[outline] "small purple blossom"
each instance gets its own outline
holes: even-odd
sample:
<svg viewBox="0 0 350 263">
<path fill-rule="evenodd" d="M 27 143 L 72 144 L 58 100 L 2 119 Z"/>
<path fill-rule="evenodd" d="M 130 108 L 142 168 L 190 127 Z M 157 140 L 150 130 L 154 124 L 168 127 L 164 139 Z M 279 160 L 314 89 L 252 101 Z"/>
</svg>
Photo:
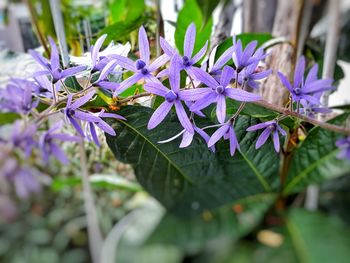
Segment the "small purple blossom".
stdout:
<svg viewBox="0 0 350 263">
<path fill-rule="evenodd" d="M 339 154 L 336 156 L 340 159 L 346 159 L 350 160 L 350 135 L 349 137 L 343 138 L 340 139 L 336 141 L 336 145 L 340 150 Z"/>
<path fill-rule="evenodd" d="M 176 112 L 179 120 L 182 126 L 189 132 L 193 134 L 194 130 L 192 124 L 189 119 L 183 106 L 181 100 L 184 100 L 182 96 L 183 91 L 180 91 L 180 70 L 179 57 L 176 53 L 171 61 L 169 79 L 170 84 L 171 88 L 170 90 L 159 82 L 160 83 L 149 83 L 144 86 L 145 90 L 152 93 L 165 98 L 165 100 L 155 111 L 151 117 L 148 124 L 148 129 L 152 129 L 159 125 L 161 121 L 165 118 L 173 106 L 175 106 Z"/>
<path fill-rule="evenodd" d="M 150 50 L 146 32 L 142 25 L 140 29 L 139 28 L 138 40 L 140 55 L 140 59 L 136 60 L 135 62 L 128 58 L 118 55 L 111 55 L 110 57 L 116 60 L 119 65 L 123 68 L 131 71 L 135 73 L 135 74 L 127 79 L 120 83 L 120 86 L 115 89 L 114 96 L 116 96 L 143 78 L 147 83 L 152 82 L 159 82 L 157 78 L 151 74 L 166 63 L 168 62 L 169 58 L 165 53 L 159 57 L 150 64 Z"/>
<path fill-rule="evenodd" d="M 0 89 L 0 110 L 14 112 L 18 113 L 27 114 L 34 108 L 36 108 L 39 102 L 38 100 L 33 100 L 32 95 L 33 83 L 29 81 L 16 79 L 12 79 L 5 89 Z"/>
<path fill-rule="evenodd" d="M 234 124 L 231 120 L 224 124 L 217 130 L 213 133 L 208 142 L 208 147 L 212 147 L 222 138 L 224 138 L 224 140 L 229 140 L 230 146 L 230 152 L 231 156 L 233 156 L 237 148 L 239 151 L 240 147 L 234 130 Z"/>
<path fill-rule="evenodd" d="M 247 102 L 261 100 L 260 96 L 248 92 L 240 89 L 232 88 L 229 86 L 231 79 L 235 76 L 234 71 L 230 66 L 225 66 L 223 70 L 219 81 L 215 80 L 214 78 L 207 73 L 202 71 L 194 67 L 193 72 L 196 78 L 207 86 L 206 88 L 202 88 L 185 90 L 182 93 L 182 97 L 185 99 L 195 101 L 195 103 L 191 106 L 190 110 L 195 111 L 200 110 L 215 102 L 216 104 L 217 102 L 216 113 L 219 122 L 222 123 L 225 121 L 226 113 L 226 97 L 240 101 L 244 101 Z"/>
<path fill-rule="evenodd" d="M 278 71 L 278 75 L 282 83 L 289 91 L 294 102 L 298 102 L 302 100 L 302 99 L 312 104 L 316 105 L 320 104 L 319 98 L 321 93 L 325 91 L 335 89 L 331 86 L 333 81 L 332 79 L 323 79 L 317 80 L 317 74 L 318 66 L 315 64 L 309 72 L 304 83 L 305 59 L 302 55 L 299 59 L 296 66 L 294 74 L 294 81 L 292 85 L 285 75 Z"/>
<path fill-rule="evenodd" d="M 13 124 L 12 131 L 11 135 L 9 139 L 9 142 L 13 147 L 22 149 L 27 157 L 31 156 L 32 150 L 33 148 L 37 146 L 37 142 L 34 138 L 37 131 L 37 126 L 33 124 L 25 126 L 23 122 L 19 120 Z"/>
<path fill-rule="evenodd" d="M 256 149 L 259 149 L 267 140 L 270 135 L 272 135 L 272 139 L 274 144 L 274 148 L 276 152 L 279 152 L 280 148 L 279 132 L 283 137 L 287 135 L 284 129 L 280 126 L 276 120 L 271 120 L 273 121 L 270 121 L 254 125 L 246 129 L 248 130 L 245 131 L 255 131 L 260 129 L 264 129 L 260 136 L 259 136 L 255 146 Z"/>
<path fill-rule="evenodd" d="M 38 63 L 42 66 L 43 70 L 35 73 L 34 76 L 46 75 L 50 75 L 51 77 L 51 82 L 54 84 L 58 82 L 58 81 L 74 75 L 85 70 L 87 66 L 79 66 L 73 67 L 66 69 L 62 69 L 60 65 L 60 62 L 58 49 L 54 41 L 51 37 L 49 37 L 49 41 L 51 46 L 51 52 L 50 61 L 49 61 L 40 54 L 37 52 L 33 50 L 29 50 L 29 52 L 37 63 Z"/>
<path fill-rule="evenodd" d="M 257 64 L 253 63 L 251 65 L 247 66 L 244 70 L 239 73 L 238 79 L 238 83 L 241 85 L 246 85 L 246 86 L 254 89 L 258 89 L 259 87 L 259 82 L 256 82 L 267 77 L 272 73 L 271 69 L 264 71 L 257 70 Z"/>
<path fill-rule="evenodd" d="M 196 63 L 204 56 L 207 50 L 208 44 L 208 40 L 205 44 L 198 52 L 198 53 L 193 56 L 193 52 L 195 43 L 196 35 L 196 27 L 194 23 L 191 23 L 188 27 L 186 31 L 184 42 L 184 53 L 179 62 L 180 64 L 180 70 L 185 70 L 188 75 L 192 76 L 192 69 L 195 68 L 194 65 Z M 160 40 L 160 44 L 162 48 L 166 55 L 170 58 L 177 54 L 178 54 L 177 50 L 170 45 L 166 40 L 161 37 Z M 169 74 L 167 69 L 159 73 L 156 77 L 161 77 Z"/>
<path fill-rule="evenodd" d="M 67 164 L 69 163 L 68 159 L 65 154 L 58 145 L 57 141 L 77 142 L 81 140 L 81 138 L 76 136 L 73 136 L 66 134 L 56 132 L 61 128 L 63 122 L 59 122 L 47 131 L 43 133 L 39 141 L 39 150 L 40 148 L 42 154 L 43 160 L 47 164 L 51 155 L 55 156 L 62 164 Z"/>
</svg>

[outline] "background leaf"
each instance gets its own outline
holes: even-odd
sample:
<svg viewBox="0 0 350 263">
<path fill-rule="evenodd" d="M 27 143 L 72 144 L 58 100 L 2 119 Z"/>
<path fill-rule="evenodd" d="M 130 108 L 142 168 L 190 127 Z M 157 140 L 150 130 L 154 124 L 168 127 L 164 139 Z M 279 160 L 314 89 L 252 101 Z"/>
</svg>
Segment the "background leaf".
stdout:
<svg viewBox="0 0 350 263">
<path fill-rule="evenodd" d="M 193 22 L 195 23 L 196 27 L 196 32 L 197 32 L 195 44 L 193 54 L 195 54 L 203 47 L 206 42 L 210 38 L 212 30 L 213 22 L 211 17 L 207 20 L 209 21 L 205 23 L 203 15 L 201 9 L 196 1 L 197 0 L 186 0 L 183 7 L 178 15 L 176 31 L 175 32 L 175 43 L 177 48 L 181 54 L 183 54 L 183 50 L 185 34 L 188 26 Z"/>
<path fill-rule="evenodd" d="M 339 150 L 335 145 L 336 141 L 341 136 L 338 134 L 318 127 L 314 127 L 309 133 L 305 140 L 295 152 L 291 162 L 284 191 L 286 194 L 299 191 L 310 184 L 319 183 L 325 180 L 343 175 L 350 171 L 350 164 L 348 160 L 341 160 L 336 157 Z M 340 125 L 346 121 L 348 114 L 342 114 L 329 122 Z"/>
</svg>

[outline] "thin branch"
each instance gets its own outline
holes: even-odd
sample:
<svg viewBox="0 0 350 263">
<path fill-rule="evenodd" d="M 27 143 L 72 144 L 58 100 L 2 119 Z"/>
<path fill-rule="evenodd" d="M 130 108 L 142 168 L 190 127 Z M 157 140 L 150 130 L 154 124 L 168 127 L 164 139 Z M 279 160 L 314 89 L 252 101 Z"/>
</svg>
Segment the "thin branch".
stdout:
<svg viewBox="0 0 350 263">
<path fill-rule="evenodd" d="M 152 93 L 145 92 L 143 93 L 137 94 L 127 98 L 120 100 L 119 100 L 116 102 L 120 104 L 125 103 L 138 98 L 152 95 Z"/>
<path fill-rule="evenodd" d="M 251 102 L 254 104 L 283 114 L 291 116 L 296 117 L 304 121 L 329 130 L 347 135 L 350 135 L 350 129 L 348 128 L 335 125 L 323 122 L 317 120 L 298 113 L 296 112 L 291 111 L 287 109 L 267 102 L 267 101 L 262 100 L 255 102 Z"/>
</svg>

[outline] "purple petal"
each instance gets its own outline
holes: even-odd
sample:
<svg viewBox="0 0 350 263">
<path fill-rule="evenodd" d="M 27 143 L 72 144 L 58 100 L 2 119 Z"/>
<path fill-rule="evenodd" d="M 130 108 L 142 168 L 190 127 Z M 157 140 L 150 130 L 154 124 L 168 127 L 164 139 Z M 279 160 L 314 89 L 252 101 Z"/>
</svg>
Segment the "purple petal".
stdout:
<svg viewBox="0 0 350 263">
<path fill-rule="evenodd" d="M 179 91 L 180 87 L 180 58 L 176 53 L 171 60 L 169 71 L 169 80 L 171 89 L 176 92 Z"/>
<path fill-rule="evenodd" d="M 159 125 L 160 122 L 163 121 L 166 116 L 169 112 L 171 108 L 173 105 L 173 103 L 170 103 L 166 101 L 164 101 L 154 112 L 151 117 L 148 123 L 148 125 L 147 127 L 149 130 L 154 128 Z"/>
<path fill-rule="evenodd" d="M 147 65 L 149 64 L 150 56 L 149 44 L 146 32 L 143 26 L 141 26 L 139 30 L 138 39 L 140 55 L 140 57 L 146 64 Z"/>
<path fill-rule="evenodd" d="M 51 143 L 51 151 L 54 156 L 63 164 L 68 164 L 69 162 L 69 161 L 65 154 L 62 150 L 57 144 L 53 143 Z"/>
<path fill-rule="evenodd" d="M 304 56 L 301 56 L 298 60 L 295 70 L 294 75 L 294 88 L 296 88 L 300 86 L 303 82 L 304 77 L 305 65 L 305 60 Z"/>
<path fill-rule="evenodd" d="M 98 79 L 94 82 L 97 83 L 98 83 L 98 82 L 106 79 L 107 77 L 115 67 L 117 63 L 116 60 L 111 60 L 103 69 L 100 74 Z"/>
<path fill-rule="evenodd" d="M 176 53 L 176 49 L 175 49 L 162 37 L 160 37 L 160 45 L 164 52 L 166 54 L 170 57 L 171 57 Z"/>
<path fill-rule="evenodd" d="M 217 142 L 227 133 L 229 129 L 229 125 L 227 124 L 225 124 L 213 133 L 208 142 L 208 147 L 210 147 L 214 146 L 216 142 Z"/>
<path fill-rule="evenodd" d="M 78 110 L 76 110 L 74 116 L 75 117 L 78 119 L 89 122 L 99 122 L 101 119 L 97 116 L 96 116 L 89 112 L 85 112 Z"/>
<path fill-rule="evenodd" d="M 167 69 L 165 69 L 161 71 L 157 74 L 157 76 L 155 77 L 160 78 L 170 75 L 169 74 L 169 70 Z"/>
<path fill-rule="evenodd" d="M 191 143 L 193 139 L 194 135 L 194 133 L 191 133 L 186 130 L 183 134 L 182 140 L 180 145 L 179 148 L 183 148 L 188 147 Z"/>
<path fill-rule="evenodd" d="M 206 72 L 199 68 L 193 67 L 192 66 L 191 70 L 195 78 L 195 79 L 200 81 L 209 87 L 211 87 L 215 88 L 220 85 L 219 84 L 213 77 Z"/>
<path fill-rule="evenodd" d="M 239 145 L 234 131 L 233 127 L 230 127 L 228 134 L 229 133 L 230 150 L 231 157 L 232 156 L 233 156 L 237 148 L 239 149 Z"/>
<path fill-rule="evenodd" d="M 269 136 L 271 132 L 272 131 L 268 128 L 266 128 L 261 134 L 258 139 L 256 143 L 255 148 L 258 149 L 265 143 Z"/>
<path fill-rule="evenodd" d="M 30 55 L 32 56 L 34 60 L 40 64 L 40 65 L 49 70 L 51 70 L 50 66 L 49 68 L 49 64 L 48 62 L 42 55 L 37 52 L 33 50 L 29 50 Z"/>
<path fill-rule="evenodd" d="M 240 89 L 234 88 L 228 88 L 225 90 L 226 96 L 227 96 L 233 99 L 240 101 L 248 102 L 260 100 L 261 98 L 259 95 L 248 92 Z"/>
<path fill-rule="evenodd" d="M 100 120 L 100 121 L 95 123 L 97 127 L 98 127 L 106 133 L 110 135 L 115 136 L 116 134 L 114 130 L 111 126 L 101 119 Z"/>
<path fill-rule="evenodd" d="M 211 71 L 215 71 L 223 67 L 232 57 L 233 51 L 234 51 L 234 47 L 232 46 L 226 50 L 218 59 L 213 66 L 211 70 Z"/>
<path fill-rule="evenodd" d="M 226 100 L 225 96 L 221 95 L 220 94 L 217 98 L 216 114 L 218 119 L 219 123 L 223 123 L 225 122 L 226 114 Z"/>
<path fill-rule="evenodd" d="M 73 67 L 63 70 L 61 73 L 61 77 L 59 78 L 63 79 L 67 77 L 72 76 L 80 72 L 84 71 L 87 67 L 85 66 L 75 66 L 77 67 Z"/>
<path fill-rule="evenodd" d="M 120 87 L 120 84 L 115 82 L 103 81 L 99 81 L 98 86 L 102 88 L 107 90 L 111 90 L 114 91 Z"/>
<path fill-rule="evenodd" d="M 235 43 L 235 37 L 233 37 L 234 48 L 235 52 L 232 53 L 232 58 L 235 65 L 237 68 L 240 64 L 240 63 L 243 51 L 242 48 L 242 44 L 240 40 L 237 41 L 237 43 Z"/>
<path fill-rule="evenodd" d="M 280 148 L 280 144 L 279 137 L 277 130 L 275 131 L 274 131 L 273 135 L 273 139 L 274 147 L 276 152 L 279 152 Z"/>
<path fill-rule="evenodd" d="M 320 100 L 317 98 L 313 96 L 309 95 L 302 95 L 302 98 L 310 102 L 311 104 L 318 105 L 320 104 Z"/>
<path fill-rule="evenodd" d="M 156 83 L 161 84 L 160 80 L 151 74 L 147 74 L 149 75 L 144 75 L 145 82 L 148 83 Z"/>
<path fill-rule="evenodd" d="M 329 90 L 333 88 L 331 85 L 333 81 L 332 79 L 319 79 L 321 80 L 316 80 L 310 83 L 307 84 L 309 85 L 305 85 L 302 90 L 305 93 L 313 93 L 321 91 Z"/>
<path fill-rule="evenodd" d="M 97 60 L 100 49 L 107 36 L 107 34 L 105 34 L 100 37 L 99 37 L 95 43 L 95 44 L 92 48 L 91 56 L 92 62 L 92 67 L 95 67 Z"/>
<path fill-rule="evenodd" d="M 118 65 L 122 66 L 121 67 L 130 71 L 136 72 L 137 71 L 135 66 L 135 62 L 134 62 L 130 59 L 126 57 L 121 56 L 116 54 L 112 54 L 111 56 L 110 54 L 110 58 L 116 60 Z"/>
<path fill-rule="evenodd" d="M 90 92 L 76 100 L 70 107 L 72 109 L 76 109 L 87 103 L 94 95 L 95 93 L 95 91 L 90 91 Z"/>
<path fill-rule="evenodd" d="M 215 101 L 216 101 L 217 97 L 217 96 L 216 92 L 211 92 L 211 93 L 205 96 L 201 99 L 197 100 L 190 108 L 191 111 L 195 111 L 200 110 L 207 107 L 207 106 L 211 104 Z"/>
<path fill-rule="evenodd" d="M 42 70 L 44 71 L 38 71 L 33 74 L 33 76 L 34 78 L 39 77 L 41 76 L 50 74 L 50 71 L 46 70 Z"/>
<path fill-rule="evenodd" d="M 164 84 L 151 82 L 144 85 L 144 89 L 149 92 L 163 97 L 169 92 L 169 88 L 168 90 L 166 87 L 162 85 Z"/>
<path fill-rule="evenodd" d="M 305 85 L 314 81 L 317 80 L 318 68 L 318 64 L 314 64 L 310 70 L 307 76 L 305 81 Z"/>
<path fill-rule="evenodd" d="M 113 118 L 122 120 L 126 120 L 127 119 L 122 116 L 118 114 L 112 113 L 101 113 L 100 112 L 99 117 L 108 118 Z"/>
<path fill-rule="evenodd" d="M 91 134 L 93 140 L 98 147 L 100 147 L 99 139 L 98 138 L 95 127 L 93 123 L 89 123 L 90 130 L 90 134 Z"/>
<path fill-rule="evenodd" d="M 48 37 L 49 42 L 51 47 L 51 54 L 50 59 L 52 71 L 53 70 L 60 68 L 59 53 L 56 45 L 54 41 L 51 37 Z"/>
<path fill-rule="evenodd" d="M 192 56 L 194 46 L 196 35 L 196 27 L 194 23 L 192 22 L 188 27 L 186 31 L 186 33 L 184 41 L 184 56 L 186 56 L 189 58 L 193 57 Z"/>
<path fill-rule="evenodd" d="M 230 66 L 225 66 L 223 69 L 220 79 L 220 84 L 224 87 L 226 87 L 230 82 L 234 75 L 234 71 L 233 68 L 229 67 Z"/>
<path fill-rule="evenodd" d="M 253 41 L 249 43 L 248 44 L 244 50 L 242 54 L 241 60 L 241 64 L 242 63 L 246 64 L 251 56 L 252 56 L 257 46 L 258 42 L 257 41 Z"/>
<path fill-rule="evenodd" d="M 115 91 L 113 95 L 114 97 L 118 95 L 131 86 L 137 82 L 144 77 L 143 76 L 143 75 L 139 73 L 136 73 L 136 74 L 132 76 L 120 83 L 120 85 Z"/>
<path fill-rule="evenodd" d="M 69 120 L 79 134 L 83 137 L 85 137 L 85 135 L 81 127 L 75 119 L 71 117 L 68 117 Z"/>
<path fill-rule="evenodd" d="M 268 70 L 256 73 L 254 73 L 249 77 L 254 80 L 259 80 L 265 78 L 271 74 L 272 72 L 272 70 L 270 69 Z"/>
<path fill-rule="evenodd" d="M 186 101 L 196 101 L 202 98 L 212 92 L 212 89 L 210 88 L 197 88 L 195 89 L 190 89 L 180 90 L 178 93 L 180 99 Z"/>
<path fill-rule="evenodd" d="M 188 132 L 193 133 L 194 133 L 194 130 L 192 125 L 187 115 L 185 110 L 184 110 L 183 106 L 179 100 L 176 100 L 175 103 L 176 112 L 179 120 L 181 124 Z"/>
<path fill-rule="evenodd" d="M 283 128 L 279 127 L 281 126 L 277 124 L 276 126 L 278 130 L 278 131 L 282 134 L 280 135 L 287 136 L 287 133 L 286 132 Z"/>
<path fill-rule="evenodd" d="M 203 57 L 207 50 L 208 45 L 208 41 L 207 40 L 205 44 L 200 50 L 192 59 L 193 64 L 195 64 L 197 62 Z"/>
<path fill-rule="evenodd" d="M 166 54 L 164 54 L 160 56 L 152 62 L 148 68 L 149 71 L 152 72 L 161 67 L 169 61 L 169 56 Z"/>
<path fill-rule="evenodd" d="M 254 131 L 265 128 L 274 123 L 276 122 L 274 121 L 270 121 L 262 123 L 261 123 L 251 126 L 246 129 L 246 131 Z"/>
<path fill-rule="evenodd" d="M 278 75 L 282 83 L 289 91 L 290 92 L 292 93 L 293 92 L 293 88 L 291 84 L 287 78 L 283 73 L 279 72 L 277 72 Z"/>
</svg>

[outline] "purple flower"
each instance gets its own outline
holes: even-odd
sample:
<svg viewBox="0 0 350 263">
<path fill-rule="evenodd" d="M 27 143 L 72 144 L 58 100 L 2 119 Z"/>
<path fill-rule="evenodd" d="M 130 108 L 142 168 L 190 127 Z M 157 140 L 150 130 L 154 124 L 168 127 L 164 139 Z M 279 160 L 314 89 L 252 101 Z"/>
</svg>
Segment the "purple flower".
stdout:
<svg viewBox="0 0 350 263">
<path fill-rule="evenodd" d="M 29 50 L 29 52 L 37 63 L 38 63 L 42 66 L 44 70 L 35 73 L 34 76 L 45 75 L 50 75 L 51 77 L 51 82 L 55 84 L 57 82 L 66 78 L 70 76 L 72 76 L 86 69 L 86 66 L 81 66 L 73 67 L 63 70 L 60 65 L 59 54 L 57 47 L 55 43 L 51 37 L 49 37 L 49 41 L 51 46 L 51 52 L 50 61 L 49 61 L 37 52 L 33 50 Z"/>
<path fill-rule="evenodd" d="M 237 149 L 240 149 L 238 141 L 236 137 L 235 131 L 234 130 L 233 123 L 231 120 L 224 124 L 217 130 L 213 133 L 208 142 L 208 147 L 213 147 L 223 136 L 224 140 L 228 139 L 230 144 L 230 153 L 232 157 Z"/>
<path fill-rule="evenodd" d="M 230 84 L 230 80 L 234 77 L 234 71 L 230 66 L 225 66 L 223 70 L 219 81 L 215 80 L 212 76 L 205 72 L 196 68 L 192 68 L 195 78 L 207 85 L 207 88 L 201 88 L 184 90 L 182 93 L 182 98 L 189 100 L 196 101 L 190 108 L 191 111 L 195 111 L 200 110 L 215 102 L 216 104 L 217 102 L 216 113 L 219 122 L 222 123 L 225 121 L 226 113 L 226 97 L 240 101 L 245 101 L 245 102 L 261 100 L 260 96 L 250 93 L 240 89 L 232 88 L 228 85 Z"/>
<path fill-rule="evenodd" d="M 185 35 L 184 44 L 184 53 L 180 61 L 180 70 L 185 70 L 188 75 L 192 76 L 192 69 L 194 68 L 194 64 L 198 62 L 205 54 L 207 50 L 208 44 L 208 40 L 198 53 L 193 56 L 193 51 L 195 43 L 196 35 L 196 27 L 194 23 L 191 23 L 188 27 Z M 174 56 L 174 54 L 178 54 L 176 50 L 164 39 L 161 36 L 160 40 L 160 44 L 162 48 L 166 55 L 170 58 Z M 165 70 L 156 75 L 160 77 L 167 75 L 169 71 Z"/>
<path fill-rule="evenodd" d="M 279 152 L 280 148 L 279 133 L 284 136 L 286 136 L 287 135 L 284 129 L 280 126 L 276 120 L 271 120 L 273 121 L 270 121 L 251 126 L 251 127 L 247 128 L 247 131 L 255 131 L 260 129 L 264 129 L 264 130 L 259 137 L 256 143 L 255 148 L 258 149 L 265 143 L 270 135 L 271 133 L 272 137 L 275 151 Z"/>
<path fill-rule="evenodd" d="M 88 135 L 89 140 L 94 141 L 97 146 L 100 146 L 99 140 L 97 134 L 95 127 L 96 126 L 105 132 L 113 136 L 117 135 L 116 134 L 112 127 L 106 123 L 106 122 L 101 119 L 100 120 L 99 122 L 89 122 L 88 125 L 89 133 L 89 137 Z M 103 109 L 98 115 L 99 118 L 109 118 L 113 118 L 121 120 L 127 120 L 122 116 L 117 114 L 111 113 L 105 113 Z"/>
<path fill-rule="evenodd" d="M 258 43 L 257 41 L 253 41 L 247 44 L 246 48 L 244 49 L 243 49 L 241 40 L 236 41 L 234 36 L 233 38 L 233 43 L 234 51 L 232 57 L 236 70 L 239 73 L 246 67 L 253 63 L 257 62 L 263 59 L 268 55 L 264 53 L 262 48 L 260 48 L 255 52 Z"/>
<path fill-rule="evenodd" d="M 257 64 L 255 63 L 250 64 L 252 65 L 247 66 L 244 70 L 239 73 L 238 82 L 240 85 L 244 85 L 243 84 L 251 88 L 255 89 L 259 88 L 259 82 L 257 82 L 257 81 L 265 78 L 272 73 L 272 70 L 261 71 L 257 70 Z"/>
<path fill-rule="evenodd" d="M 343 138 L 336 141 L 336 146 L 341 150 L 337 156 L 340 159 L 346 159 L 350 160 L 350 137 L 346 137 L 348 138 Z"/>
<path fill-rule="evenodd" d="M 220 69 L 232 58 L 234 50 L 234 47 L 232 46 L 226 50 L 217 60 L 211 68 L 210 67 L 209 74 L 212 75 L 217 81 L 218 79 L 219 81 L 222 70 Z"/>
<path fill-rule="evenodd" d="M 93 114 L 87 111 L 78 108 L 80 107 L 89 101 L 93 96 L 95 92 L 91 91 L 82 97 L 78 99 L 72 103 L 72 94 L 68 95 L 68 98 L 66 107 L 62 109 L 62 111 L 67 119 L 73 126 L 79 134 L 83 137 L 85 137 L 84 133 L 79 123 L 79 121 L 95 122 L 99 122 L 101 119 Z"/>
<path fill-rule="evenodd" d="M 20 113 L 24 114 L 28 114 L 33 108 L 36 108 L 39 102 L 38 100 L 33 100 L 32 95 L 33 83 L 29 81 L 16 79 L 12 79 L 5 89 L 0 89 L 0 110 L 4 110 L 7 111 Z"/>
<path fill-rule="evenodd" d="M 189 119 L 183 106 L 181 101 L 182 97 L 182 91 L 180 91 L 180 68 L 179 57 L 176 53 L 171 61 L 171 64 L 169 70 L 169 79 L 171 90 L 167 88 L 160 83 L 149 83 L 144 86 L 145 90 L 152 93 L 165 98 L 165 100 L 155 111 L 151 117 L 148 124 L 148 129 L 152 129 L 159 125 L 161 121 L 165 118 L 173 106 L 175 106 L 176 112 L 179 120 L 182 126 L 189 132 L 193 134 L 194 130 L 192 124 Z"/>
<path fill-rule="evenodd" d="M 37 145 L 37 143 L 34 138 L 35 135 L 37 131 L 37 127 L 35 125 L 31 125 L 25 126 L 23 122 L 19 120 L 13 124 L 11 136 L 10 135 L 9 141 L 14 147 L 22 149 L 27 157 L 29 157 L 31 153 L 33 148 Z"/>
<path fill-rule="evenodd" d="M 150 64 L 150 50 L 146 32 L 143 26 L 139 29 L 138 40 L 139 44 L 140 58 L 135 62 L 128 58 L 118 55 L 109 56 L 116 60 L 121 67 L 131 71 L 135 73 L 135 74 L 127 79 L 120 83 L 120 86 L 115 89 L 114 96 L 116 96 L 121 93 L 126 89 L 142 79 L 146 80 L 146 83 L 153 82 L 159 82 L 157 78 L 150 74 L 155 71 L 166 63 L 168 62 L 169 58 L 165 53 L 159 57 L 154 61 Z"/>
<path fill-rule="evenodd" d="M 279 72 L 278 71 L 278 75 L 283 85 L 288 89 L 291 94 L 292 98 L 295 102 L 299 102 L 303 99 L 315 105 L 319 105 L 320 103 L 318 94 L 320 94 L 325 91 L 335 89 L 331 86 L 333 81 L 332 79 L 317 80 L 317 72 L 318 66 L 314 65 L 308 74 L 308 75 L 304 83 L 305 59 L 302 55 L 299 59 L 295 69 L 294 76 L 294 80 L 293 85 L 290 83 L 286 76 Z"/>
<path fill-rule="evenodd" d="M 332 112 L 332 110 L 328 108 L 315 106 L 316 105 L 304 104 L 306 105 L 302 108 L 300 108 L 299 113 L 304 114 L 309 117 L 312 118 L 316 118 L 319 113 L 323 114 L 327 114 Z"/>
<path fill-rule="evenodd" d="M 92 45 L 90 49 L 91 59 L 92 64 L 91 67 L 91 71 L 94 72 L 100 71 L 106 66 L 108 62 L 108 58 L 99 56 L 99 52 L 101 48 L 103 43 L 105 40 L 107 36 L 107 34 L 104 34 L 96 40 L 95 45 Z"/>
<path fill-rule="evenodd" d="M 44 132 L 39 141 L 39 147 L 41 151 L 43 159 L 45 163 L 49 163 L 48 162 L 50 155 L 52 155 L 56 157 L 62 164 L 68 164 L 69 162 L 65 154 L 61 149 L 56 142 L 60 141 L 78 142 L 82 139 L 80 137 L 68 135 L 68 134 L 59 133 L 55 132 L 62 127 L 62 122 L 59 122 L 52 127 L 48 131 Z"/>
</svg>

